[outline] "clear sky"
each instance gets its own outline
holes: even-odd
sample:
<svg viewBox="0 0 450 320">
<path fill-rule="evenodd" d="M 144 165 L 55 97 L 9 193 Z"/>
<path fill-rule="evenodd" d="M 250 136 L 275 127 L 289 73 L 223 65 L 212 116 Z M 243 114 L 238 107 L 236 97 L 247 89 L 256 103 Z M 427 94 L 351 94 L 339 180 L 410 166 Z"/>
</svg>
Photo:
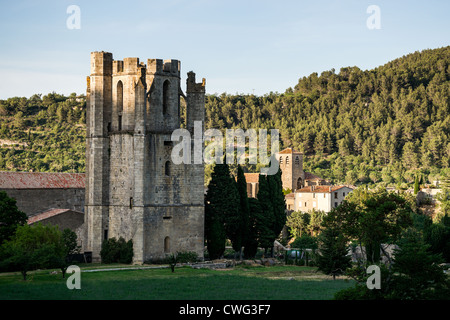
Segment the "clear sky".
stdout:
<svg viewBox="0 0 450 320">
<path fill-rule="evenodd" d="M 295 86 L 299 78 L 334 68 L 338 72 L 341 67 L 357 66 L 365 71 L 412 52 L 450 45 L 450 1 L 360 0 L 285 1 L 281 0 L 224 0 L 104 1 L 96 0 L 10 1 L 0 0 L 0 99 L 17 96 L 29 97 L 36 93 L 46 94 L 53 91 L 63 94 L 85 93 L 87 76 L 90 71 L 90 51 L 112 51 L 114 59 L 121 60 L 125 57 L 138 57 L 143 61 L 152 58 L 181 60 L 183 85 L 187 74 L 192 69 L 199 79 L 206 77 L 207 93 L 251 93 L 262 95 L 273 91 L 284 92 L 287 88 Z M 66 22 L 73 14 L 66 11 L 71 4 L 80 8 L 80 29 L 69 29 Z M 366 13 L 370 5 L 378 5 L 380 29 L 369 29 L 366 22 L 375 12 Z"/>
</svg>

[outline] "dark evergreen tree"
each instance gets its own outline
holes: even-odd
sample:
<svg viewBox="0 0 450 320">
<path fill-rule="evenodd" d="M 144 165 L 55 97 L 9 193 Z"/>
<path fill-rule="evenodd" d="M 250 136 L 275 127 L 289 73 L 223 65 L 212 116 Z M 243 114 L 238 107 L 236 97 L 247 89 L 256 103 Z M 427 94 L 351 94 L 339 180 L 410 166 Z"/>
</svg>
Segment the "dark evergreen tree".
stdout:
<svg viewBox="0 0 450 320">
<path fill-rule="evenodd" d="M 414 194 L 416 195 L 419 191 L 419 177 L 417 176 L 415 177 L 414 190 Z"/>
<path fill-rule="evenodd" d="M 27 215 L 23 212 L 18 209 L 16 204 L 16 200 L 8 196 L 5 191 L 0 191 L 0 245 L 5 241 L 9 240 L 14 234 L 18 226 L 26 224 L 27 220 Z"/>
<path fill-rule="evenodd" d="M 248 198 L 249 208 L 249 225 L 246 238 L 246 241 L 244 245 L 244 257 L 247 259 L 254 258 L 257 252 L 259 242 L 258 240 L 259 238 L 258 219 L 263 219 L 263 215 L 258 199 L 254 198 Z"/>
<path fill-rule="evenodd" d="M 335 225 L 328 225 L 322 232 L 318 239 L 319 241 L 319 253 L 316 260 L 317 264 L 319 270 L 328 275 L 332 275 L 334 280 L 336 276 L 344 274 L 347 269 L 351 267 L 351 259 L 348 254 L 347 239 Z"/>
<path fill-rule="evenodd" d="M 241 221 L 240 225 L 241 227 L 240 231 L 242 239 L 242 244 L 244 247 L 249 244 L 251 240 L 249 239 L 250 235 L 250 212 L 249 201 L 247 191 L 247 185 L 244 173 L 241 166 L 238 164 L 237 179 L 237 186 L 240 199 L 240 205 L 239 209 L 240 213 Z"/>
<path fill-rule="evenodd" d="M 265 249 L 266 255 L 268 249 L 273 247 L 274 240 L 277 238 L 274 232 L 274 226 L 275 220 L 270 188 L 266 175 L 259 174 L 259 188 L 257 196 L 261 210 L 261 215 L 256 218 L 256 227 L 258 231 L 258 236 L 259 246 Z"/>
<path fill-rule="evenodd" d="M 272 202 L 274 218 L 273 231 L 276 237 L 278 237 L 286 223 L 287 216 L 286 215 L 286 208 L 285 197 L 283 193 L 281 175 L 282 173 L 280 168 L 275 175 L 268 175 L 267 180 L 269 185 Z"/>
<path fill-rule="evenodd" d="M 225 241 L 227 236 L 236 246 L 241 246 L 241 220 L 239 214 L 239 195 L 237 190 L 236 183 L 230 174 L 228 164 L 224 163 L 215 165 L 213 170 L 205 199 L 205 235 L 207 242 L 208 251 L 211 259 L 219 258 L 223 255 L 225 248 Z"/>
</svg>

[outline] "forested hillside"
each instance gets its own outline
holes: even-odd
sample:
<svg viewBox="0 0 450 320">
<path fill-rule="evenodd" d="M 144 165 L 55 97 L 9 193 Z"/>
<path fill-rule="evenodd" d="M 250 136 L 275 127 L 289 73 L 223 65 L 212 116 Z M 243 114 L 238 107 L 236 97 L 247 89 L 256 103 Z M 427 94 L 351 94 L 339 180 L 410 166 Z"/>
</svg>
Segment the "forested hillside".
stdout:
<svg viewBox="0 0 450 320">
<path fill-rule="evenodd" d="M 450 175 L 450 47 L 412 53 L 397 59 L 375 69 L 363 71 L 356 67 L 347 67 L 301 78 L 295 86 L 284 93 L 269 93 L 263 96 L 247 95 L 206 95 L 206 128 L 275 128 L 280 130 L 282 147 L 292 147 L 305 153 L 305 170 L 315 173 L 336 183 L 381 183 L 406 187 L 410 186 L 416 174 L 422 175 L 425 183 L 431 183 L 442 175 Z M 85 96 L 72 95 L 67 97 L 52 93 L 44 96 L 36 95 L 29 98 L 12 98 L 0 101 L 0 170 L 84 172 Z"/>
<path fill-rule="evenodd" d="M 373 70 L 363 71 L 356 67 L 341 68 L 339 72 L 332 70 L 302 78 L 294 88 L 290 88 L 283 94 L 270 93 L 262 97 L 226 95 L 208 97 L 207 110 L 208 127 L 278 128 L 281 133 L 283 147 L 294 147 L 309 156 L 304 168 L 334 181 L 353 184 L 360 182 L 384 182 L 392 184 L 412 183 L 415 174 L 420 172 L 430 182 L 447 171 L 450 164 L 450 47 L 412 53 Z"/>
</svg>

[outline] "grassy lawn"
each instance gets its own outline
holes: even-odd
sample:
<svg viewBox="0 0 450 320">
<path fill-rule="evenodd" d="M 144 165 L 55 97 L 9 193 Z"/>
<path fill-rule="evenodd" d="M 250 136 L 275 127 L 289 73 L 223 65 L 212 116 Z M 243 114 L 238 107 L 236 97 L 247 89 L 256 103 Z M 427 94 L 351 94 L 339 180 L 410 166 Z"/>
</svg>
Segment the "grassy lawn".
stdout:
<svg viewBox="0 0 450 320">
<path fill-rule="evenodd" d="M 65 286 L 68 275 L 63 280 L 61 273 L 51 275 L 49 270 L 30 272 L 27 281 L 23 281 L 20 273 L 0 274 L 0 300 L 22 299 L 65 300 L 94 300 L 98 299 L 113 300 L 130 300 L 135 299 L 158 300 L 258 300 L 325 300 L 332 299 L 335 292 L 353 285 L 353 281 L 341 279 L 334 280 L 317 272 L 315 267 L 283 266 L 264 267 L 237 267 L 224 270 L 194 269 L 187 267 L 178 267 L 173 274 L 170 269 L 125 270 L 115 271 L 81 272 L 81 290 L 70 290 Z M 88 270 L 86 266 L 81 270 Z"/>
</svg>

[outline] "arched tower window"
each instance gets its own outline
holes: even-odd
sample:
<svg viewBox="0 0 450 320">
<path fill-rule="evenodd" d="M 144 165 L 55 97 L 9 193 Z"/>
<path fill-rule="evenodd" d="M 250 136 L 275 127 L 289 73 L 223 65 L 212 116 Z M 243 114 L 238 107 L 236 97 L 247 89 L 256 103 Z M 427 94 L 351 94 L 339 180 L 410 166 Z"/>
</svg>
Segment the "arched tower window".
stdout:
<svg viewBox="0 0 450 320">
<path fill-rule="evenodd" d="M 169 100 L 170 83 L 167 79 L 163 84 L 163 115 L 165 116 L 168 114 Z"/>
<path fill-rule="evenodd" d="M 289 156 L 287 156 L 286 159 L 286 164 L 289 164 Z"/>
<path fill-rule="evenodd" d="M 164 242 L 164 251 L 165 253 L 169 253 L 170 251 L 170 239 L 167 235 L 167 237 L 165 237 Z"/>
<path fill-rule="evenodd" d="M 297 189 L 301 189 L 303 186 L 303 181 L 301 177 L 299 179 L 298 177 L 297 184 Z"/>
<path fill-rule="evenodd" d="M 166 176 L 170 176 L 170 161 L 166 161 L 165 166 L 165 174 Z"/>
<path fill-rule="evenodd" d="M 122 121 L 123 103 L 123 85 L 122 81 L 118 81 L 117 86 L 117 105 L 118 123 L 118 130 L 121 131 L 122 129 Z"/>
<path fill-rule="evenodd" d="M 298 156 L 296 156 L 295 161 L 295 165 L 298 165 L 296 166 L 300 165 L 300 160 Z"/>
<path fill-rule="evenodd" d="M 279 158 L 279 164 L 281 165 L 283 163 L 283 159 L 281 155 Z"/>
</svg>

